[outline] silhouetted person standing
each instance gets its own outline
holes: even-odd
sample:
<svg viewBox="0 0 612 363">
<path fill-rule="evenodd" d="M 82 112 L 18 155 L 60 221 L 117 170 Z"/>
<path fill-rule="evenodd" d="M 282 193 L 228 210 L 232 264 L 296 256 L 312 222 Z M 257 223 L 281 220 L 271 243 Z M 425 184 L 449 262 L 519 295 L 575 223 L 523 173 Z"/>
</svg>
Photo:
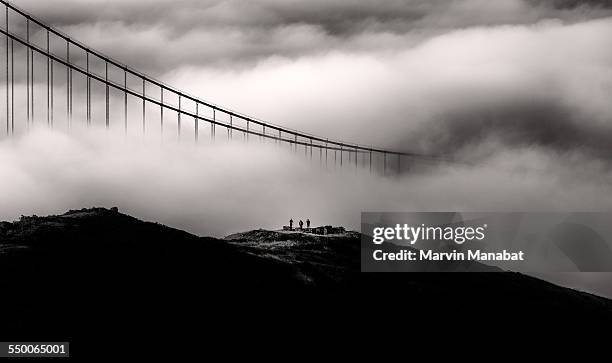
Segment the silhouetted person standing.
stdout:
<svg viewBox="0 0 612 363">
<path fill-rule="evenodd" d="M 303 222 L 301 219 L 299 222 L 300 229 L 304 228 L 303 227 Z"/>
<path fill-rule="evenodd" d="M 307 228 L 310 228 L 310 221 L 308 218 L 306 222 Z"/>
<path fill-rule="evenodd" d="M 294 229 L 292 228 L 293 224 L 293 219 L 290 219 L 289 224 L 290 230 Z"/>
</svg>

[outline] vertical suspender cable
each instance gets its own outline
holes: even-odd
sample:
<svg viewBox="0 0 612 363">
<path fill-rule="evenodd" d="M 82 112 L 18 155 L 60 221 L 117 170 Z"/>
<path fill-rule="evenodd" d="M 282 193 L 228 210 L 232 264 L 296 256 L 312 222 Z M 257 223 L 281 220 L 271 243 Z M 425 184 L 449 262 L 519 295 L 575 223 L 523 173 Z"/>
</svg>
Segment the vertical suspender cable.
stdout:
<svg viewBox="0 0 612 363">
<path fill-rule="evenodd" d="M 384 161 L 383 164 L 383 176 L 386 175 L 386 166 L 387 156 L 386 152 L 383 152 Z"/>
<path fill-rule="evenodd" d="M 195 141 L 197 144 L 199 133 L 199 103 L 196 102 L 196 116 L 194 119 L 195 124 L 194 125 L 195 133 L 194 138 L 195 136 Z"/>
<path fill-rule="evenodd" d="M 162 87 L 160 87 L 160 98 L 161 102 L 160 109 L 160 131 L 162 136 L 163 136 L 164 122 L 164 88 Z"/>
<path fill-rule="evenodd" d="M 70 128 L 71 125 L 70 114 L 70 67 L 66 65 L 66 84 L 67 92 L 66 96 L 67 114 L 68 127 Z M 66 55 L 67 63 L 70 64 L 70 55 L 69 48 L 70 44 L 68 40 L 66 43 Z"/>
<path fill-rule="evenodd" d="M 146 109 L 145 111 L 146 103 L 145 104 L 146 100 L 145 101 L 146 93 L 146 81 L 144 77 L 142 79 L 142 93 L 143 97 L 142 102 L 142 125 L 143 135 L 147 134 L 146 133 Z"/>
<path fill-rule="evenodd" d="M 325 148 L 325 164 L 327 168 L 328 160 L 328 142 L 326 139 Z"/>
<path fill-rule="evenodd" d="M 313 147 L 313 141 L 311 137 L 310 142 L 310 158 L 312 161 Z"/>
<path fill-rule="evenodd" d="M 6 132 L 8 136 L 10 131 L 9 123 L 10 113 L 9 115 L 10 110 L 9 89 L 9 34 L 8 36 L 9 28 L 9 12 L 8 5 L 6 5 L 6 21 L 5 26 L 7 34 L 6 37 Z"/>
<path fill-rule="evenodd" d="M 233 117 L 230 113 L 229 118 L 229 124 L 231 126 L 227 129 L 228 133 L 228 140 L 232 139 L 233 135 Z"/>
<path fill-rule="evenodd" d="M 73 68 L 69 67 L 69 120 L 71 125 L 72 123 L 73 101 L 73 74 L 72 69 Z M 70 45 L 68 42 L 68 47 L 70 47 Z"/>
<path fill-rule="evenodd" d="M 14 42 L 12 38 L 11 41 L 11 134 L 14 134 L 15 125 L 14 124 Z"/>
<path fill-rule="evenodd" d="M 31 103 L 31 111 L 30 109 L 31 114 L 31 118 L 32 124 L 34 121 L 34 104 L 35 106 L 34 99 L 34 51 L 33 49 L 29 49 L 30 53 L 31 71 L 31 75 L 30 79 L 31 83 L 31 89 L 30 87 L 31 93 L 30 101 Z"/>
<path fill-rule="evenodd" d="M 128 128 L 128 102 L 127 83 L 127 71 L 128 70 L 124 69 L 124 132 L 127 136 Z"/>
<path fill-rule="evenodd" d="M 91 123 L 91 119 L 90 90 L 90 83 L 91 81 L 89 73 L 89 51 L 86 50 L 86 71 L 87 75 L 86 86 L 86 116 L 87 126 L 89 127 Z"/>
<path fill-rule="evenodd" d="M 54 63 L 53 59 L 50 59 L 50 123 L 53 128 L 54 120 Z"/>
<path fill-rule="evenodd" d="M 50 118 L 50 60 L 47 56 L 46 61 L 47 59 L 47 121 L 49 127 L 51 123 Z M 47 27 L 47 53 L 48 55 L 50 49 L 49 40 L 49 30 Z"/>
<path fill-rule="evenodd" d="M 211 140 L 214 140 L 215 134 L 215 123 L 214 123 L 216 119 L 216 111 L 213 107 L 213 122 L 211 124 Z"/>
<path fill-rule="evenodd" d="M 399 176 L 401 173 L 401 154 L 397 154 L 398 161 L 397 168 L 398 166 L 397 173 Z"/>
<path fill-rule="evenodd" d="M 26 83 L 27 105 L 26 109 L 27 111 L 27 122 L 28 128 L 30 123 L 30 51 L 29 47 L 26 47 Z M 29 19 L 26 18 L 26 41 L 29 46 Z"/>
<path fill-rule="evenodd" d="M 179 93 L 178 104 L 177 123 L 177 131 L 179 140 L 180 140 L 181 132 L 181 112 L 182 114 L 181 108 L 182 98 L 180 94 Z"/>
<path fill-rule="evenodd" d="M 322 165 L 323 157 L 322 159 L 323 149 L 319 144 L 318 148 L 319 146 L 320 156 L 320 165 Z"/>
<path fill-rule="evenodd" d="M 105 61 L 105 118 L 106 116 L 105 122 L 106 128 L 109 129 L 110 125 L 110 99 L 108 79 L 108 61 Z"/>
</svg>

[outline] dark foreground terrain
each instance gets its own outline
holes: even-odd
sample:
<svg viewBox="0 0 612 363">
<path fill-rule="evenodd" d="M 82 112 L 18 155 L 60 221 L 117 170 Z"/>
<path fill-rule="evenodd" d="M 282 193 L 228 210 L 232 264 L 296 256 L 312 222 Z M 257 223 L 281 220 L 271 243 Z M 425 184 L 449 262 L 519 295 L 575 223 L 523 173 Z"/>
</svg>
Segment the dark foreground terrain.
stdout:
<svg viewBox="0 0 612 363">
<path fill-rule="evenodd" d="M 603 298 L 561 287 L 516 273 L 360 273 L 360 235 L 356 233 L 334 236 L 319 236 L 258 230 L 229 236 L 224 239 L 202 238 L 158 224 L 144 222 L 112 210 L 89 209 L 48 217 L 25 217 L 14 223 L 0 223 L 0 279 L 2 323 L 0 327 L 0 341 L 36 340 L 85 341 L 94 336 L 104 335 L 108 337 L 147 333 L 161 338 L 194 332 L 213 333 L 218 336 L 244 337 L 263 327 L 274 327 L 276 334 L 284 335 L 289 327 L 300 330 L 315 326 L 320 334 L 332 334 L 340 329 L 364 332 L 366 326 L 382 327 L 388 324 L 408 330 L 416 328 L 418 323 L 430 323 L 457 319 L 472 325 L 487 327 L 505 319 L 520 324 L 610 324 L 612 320 L 612 302 Z"/>
</svg>

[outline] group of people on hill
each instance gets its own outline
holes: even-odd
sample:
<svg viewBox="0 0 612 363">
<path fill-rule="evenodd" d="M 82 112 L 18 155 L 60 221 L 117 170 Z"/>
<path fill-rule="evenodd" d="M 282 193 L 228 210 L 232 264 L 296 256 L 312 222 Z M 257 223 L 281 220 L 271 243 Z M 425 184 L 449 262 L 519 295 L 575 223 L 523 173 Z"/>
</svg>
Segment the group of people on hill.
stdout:
<svg viewBox="0 0 612 363">
<path fill-rule="evenodd" d="M 293 229 L 293 219 L 290 219 L 289 223 L 290 229 Z M 302 229 L 303 229 L 303 225 L 304 223 L 301 219 L 299 222 L 299 228 Z M 310 220 L 308 219 L 307 218 L 306 223 L 307 227 L 305 228 L 310 228 Z"/>
</svg>

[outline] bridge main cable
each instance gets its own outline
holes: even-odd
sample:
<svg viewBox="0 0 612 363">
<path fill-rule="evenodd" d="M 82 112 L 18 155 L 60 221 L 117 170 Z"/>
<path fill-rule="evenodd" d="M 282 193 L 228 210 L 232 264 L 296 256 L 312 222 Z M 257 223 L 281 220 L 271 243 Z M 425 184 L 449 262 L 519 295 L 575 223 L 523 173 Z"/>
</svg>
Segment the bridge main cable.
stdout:
<svg viewBox="0 0 612 363">
<path fill-rule="evenodd" d="M 202 100 L 198 98 L 185 93 L 131 68 L 74 40 L 68 36 L 54 29 L 43 22 L 33 17 L 23 10 L 4 0 L 0 0 L 2 4 L 53 34 L 63 39 L 67 42 L 79 48 L 87 53 L 95 56 L 106 62 L 151 84 L 171 92 L 182 98 L 192 101 L 233 117 L 267 128 L 289 134 L 293 136 L 315 141 L 321 143 L 328 143 L 344 150 L 350 149 L 367 153 L 371 152 L 414 157 L 436 159 L 436 156 L 407 152 L 403 152 L 372 147 L 339 141 L 331 140 L 303 132 L 287 128 L 259 120 Z M 23 42 L 20 38 L 3 31 L 3 33 L 18 41 L 27 47 L 31 45 Z M 53 59 L 67 66 L 71 67 L 72 65 L 53 55 Z M 177 109 L 166 104 L 159 105 L 171 109 Z M 218 125 L 226 126 L 225 124 L 214 122 L 210 125 Z M 208 122 L 212 122 L 207 118 L 199 118 Z M 49 57 L 49 54 L 45 52 L 40 53 Z M 248 133 L 253 134 L 250 129 Z M 147 99 L 147 101 L 152 102 L 152 100 Z M 89 75 L 89 72 L 84 75 Z"/>
<path fill-rule="evenodd" d="M 264 137 L 270 139 L 303 146 L 310 146 L 310 142 L 295 141 L 288 138 L 281 138 L 268 134 L 236 126 L 217 121 L 179 108 L 169 104 L 164 104 L 159 101 L 120 85 L 110 80 L 106 81 L 104 77 L 98 75 L 93 73 L 88 73 L 83 69 L 73 64 L 69 64 L 64 60 L 52 54 L 48 54 L 43 50 L 33 45 L 29 44 L 18 37 L 8 33 L 0 28 L 1 33 L 29 48 L 36 52 L 48 57 L 52 60 L 70 68 L 84 75 L 88 76 L 92 79 L 108 85 L 142 100 L 168 109 L 194 118 L 206 122 L 242 132 L 246 132 L 252 135 Z M 315 147 L 323 148 L 333 150 L 346 150 L 339 147 L 334 147 L 316 144 L 311 144 Z M 370 151 L 358 151 L 364 153 Z"/>
</svg>

